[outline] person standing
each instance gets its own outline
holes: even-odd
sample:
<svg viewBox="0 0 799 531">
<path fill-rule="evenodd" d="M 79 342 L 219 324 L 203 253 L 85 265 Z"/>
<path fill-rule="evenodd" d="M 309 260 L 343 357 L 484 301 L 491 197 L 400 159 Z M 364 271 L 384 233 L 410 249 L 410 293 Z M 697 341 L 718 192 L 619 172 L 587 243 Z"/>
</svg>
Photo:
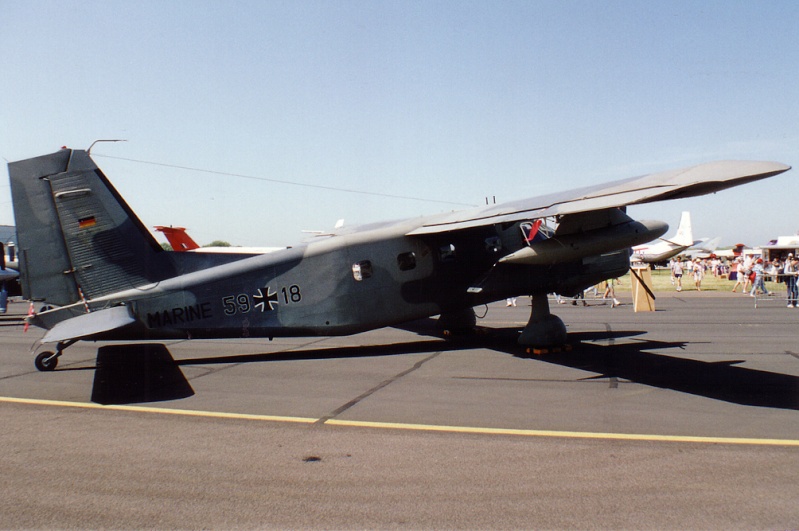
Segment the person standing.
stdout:
<svg viewBox="0 0 799 531">
<path fill-rule="evenodd" d="M 572 305 L 577 305 L 577 300 L 582 299 L 582 304 L 583 306 L 587 306 L 587 302 L 586 302 L 584 294 L 584 290 L 580 290 L 573 298 L 572 303 Z"/>
<path fill-rule="evenodd" d="M 675 280 L 676 286 L 676 291 L 680 292 L 682 289 L 682 285 L 681 281 L 683 274 L 683 269 L 682 262 L 678 259 L 674 261 L 672 267 L 672 274 Z"/>
<path fill-rule="evenodd" d="M 764 271 L 763 260 L 762 258 L 758 258 L 755 263 L 753 270 L 755 277 L 750 294 L 751 297 L 755 297 L 758 291 L 767 296 L 769 293 L 765 286 L 764 279 Z"/>
<path fill-rule="evenodd" d="M 605 291 L 603 295 L 603 300 L 609 297 L 613 300 L 611 306 L 613 308 L 620 305 L 620 301 L 615 297 L 615 292 L 614 285 L 615 279 L 608 279 L 606 282 L 606 287 Z"/>
<path fill-rule="evenodd" d="M 789 254 L 782 272 L 784 276 L 784 280 L 786 285 L 787 295 L 787 308 L 796 308 L 799 301 L 799 287 L 797 284 L 797 273 L 799 273 L 797 266 L 799 262 L 792 254 Z"/>
<path fill-rule="evenodd" d="M 4 281 L 0 283 L 0 314 L 4 314 L 7 312 L 8 302 L 8 292 L 6 286 L 6 282 Z"/>
<path fill-rule="evenodd" d="M 730 268 L 730 273 L 735 272 L 735 285 L 733 285 L 732 290 L 733 294 L 738 288 L 740 285 L 742 290 L 743 290 L 744 279 L 743 274 L 743 267 L 740 255 L 735 261 Z"/>
<path fill-rule="evenodd" d="M 744 288 L 744 275 L 742 259 L 739 256 L 735 261 L 733 265 L 736 275 L 736 282 L 733 287 L 732 292 L 735 293 L 738 286 L 740 285 L 742 288 L 742 293 Z M 731 270 L 732 273 L 732 267 Z"/>
<path fill-rule="evenodd" d="M 701 285 L 705 272 L 705 267 L 703 262 L 697 261 L 694 265 L 693 274 L 695 285 L 697 291 L 701 291 Z"/>
<path fill-rule="evenodd" d="M 750 293 L 750 287 L 752 284 L 753 262 L 751 256 L 745 256 L 743 264 L 744 282 L 742 292 L 744 294 Z M 741 269 L 739 266 L 739 271 Z"/>
</svg>

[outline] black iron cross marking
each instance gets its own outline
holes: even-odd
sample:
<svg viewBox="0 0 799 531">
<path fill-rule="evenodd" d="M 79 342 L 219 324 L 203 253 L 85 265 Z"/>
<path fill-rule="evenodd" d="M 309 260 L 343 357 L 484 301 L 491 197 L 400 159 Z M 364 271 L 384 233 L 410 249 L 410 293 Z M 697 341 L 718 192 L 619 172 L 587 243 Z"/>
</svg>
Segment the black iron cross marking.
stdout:
<svg viewBox="0 0 799 531">
<path fill-rule="evenodd" d="M 258 289 L 257 293 L 252 297 L 256 300 L 260 300 L 255 305 L 261 312 L 274 310 L 278 305 L 278 294 L 271 291 L 271 288 L 267 287 L 265 295 L 262 289 Z"/>
</svg>

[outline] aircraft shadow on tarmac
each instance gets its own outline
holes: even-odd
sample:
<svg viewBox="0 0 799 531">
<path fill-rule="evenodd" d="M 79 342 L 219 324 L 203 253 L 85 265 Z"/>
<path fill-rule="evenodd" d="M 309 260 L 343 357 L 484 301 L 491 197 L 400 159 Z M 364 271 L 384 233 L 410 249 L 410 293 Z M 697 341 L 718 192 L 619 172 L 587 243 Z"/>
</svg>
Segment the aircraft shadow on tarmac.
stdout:
<svg viewBox="0 0 799 531">
<path fill-rule="evenodd" d="M 137 344 L 107 345 L 98 349 L 91 401 L 105 405 L 165 401 L 186 398 L 196 394 L 179 366 L 250 363 L 334 359 L 399 355 L 460 349 L 460 345 L 446 343 L 439 340 L 425 340 L 406 343 L 318 349 L 262 354 L 251 354 L 189 359 L 176 361 L 164 344 Z M 90 370 L 91 366 L 78 369 L 66 368 L 61 371 Z"/>
<path fill-rule="evenodd" d="M 635 338 L 645 333 L 638 331 L 606 331 L 569 333 L 572 350 L 538 356 L 531 355 L 515 342 L 520 330 L 516 328 L 482 329 L 483 333 L 448 341 L 433 339 L 388 344 L 299 350 L 288 352 L 250 354 L 174 360 L 164 344 L 151 344 L 103 346 L 98 351 L 92 401 L 103 404 L 117 404 L 171 400 L 192 396 L 194 392 L 179 366 L 219 364 L 280 362 L 419 354 L 460 350 L 466 348 L 485 348 L 539 361 L 596 373 L 594 379 L 608 377 L 743 405 L 799 410 L 799 377 L 735 366 L 742 360 L 707 362 L 649 352 L 653 350 L 682 349 L 686 343 L 655 341 Z M 426 323 L 416 323 L 401 327 L 427 337 L 436 333 Z"/>
<path fill-rule="evenodd" d="M 164 344 L 128 344 L 103 346 L 98 349 L 96 366 L 91 401 L 105 405 L 165 401 L 185 398 L 193 395 L 194 391 Z"/>
<path fill-rule="evenodd" d="M 735 366 L 744 360 L 708 362 L 655 353 L 648 351 L 683 347 L 685 343 L 642 340 L 634 340 L 626 343 L 601 345 L 584 342 L 575 345 L 571 351 L 542 357 L 542 361 L 593 372 L 605 377 L 627 380 L 641 384 L 743 405 L 799 410 L 799 378 L 794 376 Z M 570 334 L 570 339 L 579 339 L 581 334 Z"/>
<path fill-rule="evenodd" d="M 641 384 L 743 405 L 799 410 L 799 378 L 795 376 L 735 366 L 745 360 L 727 360 L 719 362 L 706 362 L 650 352 L 654 350 L 683 349 L 687 343 L 632 339 L 646 333 L 642 331 L 605 331 L 568 333 L 571 350 L 537 356 L 529 354 L 515 342 L 522 329 L 516 328 L 488 329 L 483 347 L 549 363 L 597 373 L 596 379 L 604 377 L 627 380 Z M 402 328 L 428 335 L 432 330 L 430 322 L 420 322 Z"/>
</svg>

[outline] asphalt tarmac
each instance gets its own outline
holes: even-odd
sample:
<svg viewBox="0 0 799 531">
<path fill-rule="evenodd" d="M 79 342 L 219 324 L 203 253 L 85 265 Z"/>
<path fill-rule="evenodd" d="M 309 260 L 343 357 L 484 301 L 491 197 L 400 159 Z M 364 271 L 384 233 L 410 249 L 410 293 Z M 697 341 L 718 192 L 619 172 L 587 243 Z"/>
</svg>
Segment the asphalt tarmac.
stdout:
<svg viewBox="0 0 799 531">
<path fill-rule="evenodd" d="M 147 345 L 79 343 L 67 349 L 54 373 L 36 372 L 31 349 L 43 333 L 33 328 L 24 334 L 19 317 L 27 311 L 26 303 L 11 304 L 11 314 L 0 318 L 0 467 L 0 529 L 148 528 L 153 529 L 351 528 L 496 529 L 797 529 L 799 520 L 799 309 L 787 309 L 782 299 L 755 302 L 742 294 L 684 291 L 658 294 L 656 312 L 634 313 L 627 293 L 617 309 L 589 297 L 588 306 L 551 305 L 568 326 L 571 350 L 538 356 L 527 353 L 513 341 L 529 315 L 529 300 L 521 297 L 516 308 L 498 304 L 476 309 L 487 332 L 445 342 L 428 321 L 348 337 L 260 340 L 171 342 Z"/>
</svg>

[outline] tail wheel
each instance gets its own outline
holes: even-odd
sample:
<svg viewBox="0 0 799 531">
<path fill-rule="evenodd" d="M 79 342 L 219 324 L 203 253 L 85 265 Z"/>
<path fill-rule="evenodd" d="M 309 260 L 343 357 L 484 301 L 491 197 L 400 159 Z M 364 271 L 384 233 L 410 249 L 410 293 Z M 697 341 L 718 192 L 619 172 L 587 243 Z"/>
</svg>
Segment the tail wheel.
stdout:
<svg viewBox="0 0 799 531">
<path fill-rule="evenodd" d="M 54 352 L 46 351 L 37 355 L 35 359 L 35 366 L 38 370 L 43 372 L 54 371 L 57 365 L 58 361 L 58 357 Z"/>
</svg>

